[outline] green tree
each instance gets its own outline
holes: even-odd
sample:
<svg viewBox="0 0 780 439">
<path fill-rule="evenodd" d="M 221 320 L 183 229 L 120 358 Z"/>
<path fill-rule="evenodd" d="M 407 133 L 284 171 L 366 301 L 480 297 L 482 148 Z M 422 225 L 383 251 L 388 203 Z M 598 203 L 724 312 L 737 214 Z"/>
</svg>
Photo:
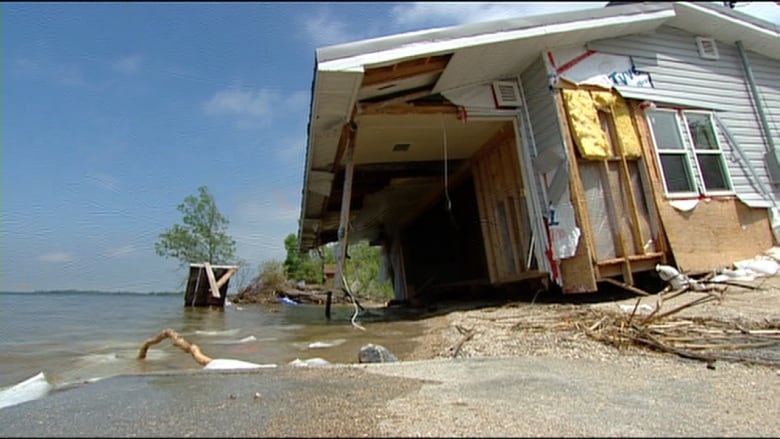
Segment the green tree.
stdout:
<svg viewBox="0 0 780 439">
<path fill-rule="evenodd" d="M 389 281 L 382 283 L 379 282 L 379 275 L 381 262 L 380 249 L 378 246 L 372 246 L 366 241 L 360 241 L 349 246 L 348 249 L 349 258 L 346 263 L 345 272 L 345 276 L 356 294 L 376 299 L 388 299 L 393 297 L 392 287 Z"/>
<path fill-rule="evenodd" d="M 390 281 L 379 283 L 380 259 L 380 247 L 372 246 L 366 241 L 360 241 L 349 246 L 348 252 L 349 257 L 346 261 L 344 273 L 354 293 L 361 297 L 367 297 L 372 299 L 383 300 L 394 297 Z M 336 264 L 335 254 L 336 246 L 334 242 L 322 246 L 317 249 L 302 253 L 298 251 L 298 242 L 296 234 L 292 233 L 285 238 L 284 245 L 287 252 L 287 256 L 283 264 L 287 278 L 293 280 L 319 284 L 323 281 L 322 264 Z"/>
<path fill-rule="evenodd" d="M 213 264 L 230 264 L 236 262 L 235 251 L 235 241 L 225 232 L 229 221 L 218 211 L 213 197 L 206 186 L 200 186 L 198 190 L 198 196 L 188 195 L 177 208 L 183 215 L 182 224 L 176 224 L 169 229 L 159 235 L 159 241 L 155 243 L 155 250 L 158 255 L 178 259 L 183 266 L 193 263 L 207 262 Z"/>
<path fill-rule="evenodd" d="M 284 244 L 287 254 L 284 265 L 288 278 L 298 281 L 302 280 L 308 283 L 313 283 L 317 284 L 322 282 L 322 261 L 315 252 L 300 253 L 298 249 L 298 242 L 296 234 L 292 233 L 285 238 Z"/>
</svg>

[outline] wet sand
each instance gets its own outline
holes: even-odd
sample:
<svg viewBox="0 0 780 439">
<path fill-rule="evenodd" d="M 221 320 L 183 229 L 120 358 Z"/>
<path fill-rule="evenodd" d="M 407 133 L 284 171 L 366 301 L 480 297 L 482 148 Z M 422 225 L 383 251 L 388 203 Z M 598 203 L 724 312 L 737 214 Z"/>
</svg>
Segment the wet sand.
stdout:
<svg viewBox="0 0 780 439">
<path fill-rule="evenodd" d="M 209 371 L 116 377 L 56 393 L 48 397 L 0 410 L 0 437 L 30 437 L 183 437 L 187 436 L 232 437 L 372 437 L 621 436 L 730 436 L 777 437 L 780 433 L 780 377 L 768 368 L 757 371 L 740 365 L 725 365 L 712 371 L 697 363 L 686 367 L 659 367 L 652 369 L 629 363 L 606 364 L 590 360 L 515 357 L 424 360 L 380 364 L 313 367 L 283 367 L 241 372 Z"/>
</svg>

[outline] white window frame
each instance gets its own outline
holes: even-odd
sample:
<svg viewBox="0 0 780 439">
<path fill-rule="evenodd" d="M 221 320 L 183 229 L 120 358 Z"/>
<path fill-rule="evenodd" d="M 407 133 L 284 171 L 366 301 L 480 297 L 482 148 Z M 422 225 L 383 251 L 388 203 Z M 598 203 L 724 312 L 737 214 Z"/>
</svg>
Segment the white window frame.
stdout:
<svg viewBox="0 0 780 439">
<path fill-rule="evenodd" d="M 693 153 L 693 162 L 696 168 L 700 190 L 705 196 L 728 196 L 734 194 L 733 186 L 727 164 L 724 158 L 723 149 L 718 134 L 718 130 L 711 112 L 698 110 L 682 110 L 682 114 L 685 125 L 685 132 L 688 136 L 689 144 Z M 697 149 L 693 139 L 692 134 L 688 128 L 688 114 L 699 114 L 707 117 L 710 127 L 712 131 L 716 149 Z M 727 189 L 720 189 L 708 190 L 704 180 L 704 176 L 699 163 L 699 156 L 710 155 L 719 156 L 719 163 L 723 172 L 723 178 Z"/>
<path fill-rule="evenodd" d="M 729 196 L 734 194 L 733 186 L 730 174 L 723 152 L 716 125 L 712 116 L 712 112 L 704 110 L 686 110 L 674 108 L 658 108 L 646 111 L 646 118 L 654 148 L 657 163 L 662 177 L 661 179 L 666 197 L 671 199 L 684 198 L 691 198 L 719 196 Z M 682 155 L 686 173 L 693 190 L 689 191 L 669 191 L 661 159 L 662 155 L 673 155 Z M 673 113 L 676 128 L 682 144 L 682 149 L 666 148 L 657 141 L 651 118 L 652 113 Z M 703 114 L 708 117 L 714 136 L 717 149 L 696 149 L 690 132 L 688 128 L 688 120 L 684 114 Z M 707 190 L 698 160 L 699 155 L 716 155 L 720 157 L 720 164 L 724 174 L 724 180 L 728 189 Z"/>
</svg>

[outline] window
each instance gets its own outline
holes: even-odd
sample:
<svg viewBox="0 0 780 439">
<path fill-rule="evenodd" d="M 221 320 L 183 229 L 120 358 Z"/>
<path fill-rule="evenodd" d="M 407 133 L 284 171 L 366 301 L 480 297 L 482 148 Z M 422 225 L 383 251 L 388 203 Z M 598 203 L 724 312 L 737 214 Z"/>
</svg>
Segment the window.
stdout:
<svg viewBox="0 0 780 439">
<path fill-rule="evenodd" d="M 731 194 L 732 188 L 727 169 L 719 143 L 712 116 L 709 112 L 673 110 L 652 110 L 647 112 L 651 132 L 663 178 L 666 195 L 676 197 Z"/>
</svg>

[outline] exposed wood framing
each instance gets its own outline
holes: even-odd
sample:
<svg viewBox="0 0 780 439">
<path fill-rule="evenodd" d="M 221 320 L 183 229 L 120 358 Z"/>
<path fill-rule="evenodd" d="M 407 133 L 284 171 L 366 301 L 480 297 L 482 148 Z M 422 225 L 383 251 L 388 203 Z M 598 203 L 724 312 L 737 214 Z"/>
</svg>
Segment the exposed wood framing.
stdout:
<svg viewBox="0 0 780 439">
<path fill-rule="evenodd" d="M 480 223 L 482 231 L 482 235 L 485 242 L 485 250 L 490 282 L 495 284 L 498 280 L 497 259 L 496 253 L 498 250 L 488 243 L 495 241 L 496 237 L 492 235 L 494 228 L 492 225 L 496 223 L 492 209 L 488 209 L 479 207 L 480 217 Z M 488 198 L 487 184 L 481 179 L 476 177 L 476 175 L 482 175 L 486 172 L 485 167 L 480 161 L 474 164 L 474 177 L 475 193 L 478 200 L 484 200 Z"/>
<path fill-rule="evenodd" d="M 615 201 L 615 190 L 613 187 L 610 169 L 608 161 L 601 161 L 601 173 L 602 181 L 605 185 L 604 190 L 605 200 L 608 207 L 608 215 L 612 216 L 610 223 L 614 229 L 615 237 L 617 241 L 617 249 L 623 261 L 622 268 L 624 280 L 629 284 L 633 284 L 633 277 L 631 271 L 630 263 L 628 259 L 629 253 L 625 240 L 624 222 L 619 220 L 625 217 L 625 213 L 619 204 Z"/>
<path fill-rule="evenodd" d="M 564 292 L 589 292 L 597 290 L 596 278 L 599 276 L 598 267 L 594 265 L 596 258 L 593 252 L 595 247 L 583 188 L 576 157 L 575 148 L 562 99 L 561 92 L 556 92 L 553 96 L 555 101 L 558 115 L 559 125 L 567 152 L 570 178 L 569 185 L 571 200 L 574 208 L 576 221 L 582 232 L 581 237 L 574 256 L 560 261 L 560 266 Z"/>
<path fill-rule="evenodd" d="M 443 72 L 447 65 L 451 56 L 450 54 L 447 55 L 433 56 L 405 61 L 388 66 L 366 69 L 363 79 L 362 87 L 370 86 L 404 79 L 420 75 L 439 73 Z"/>
<path fill-rule="evenodd" d="M 644 238 L 651 238 L 643 236 L 640 225 L 640 218 L 636 201 L 636 195 L 631 181 L 627 158 L 622 153 L 619 160 L 621 184 L 626 190 L 625 194 L 626 198 L 624 199 L 628 204 L 631 217 L 631 221 L 629 224 L 632 228 L 633 243 L 635 251 L 641 254 L 645 254 L 644 243 Z M 619 144 L 623 143 L 621 141 L 617 135 Z M 623 151 L 624 149 L 621 145 L 619 150 Z"/>
<path fill-rule="evenodd" d="M 366 108 L 361 114 L 369 115 L 374 114 L 402 115 L 405 114 L 452 114 L 457 115 L 459 111 L 456 105 L 448 104 L 419 104 L 401 103 L 396 105 L 377 108 Z"/>
<path fill-rule="evenodd" d="M 507 124 L 472 157 L 475 188 L 478 204 L 483 237 L 485 241 L 485 253 L 491 283 L 497 284 L 522 279 L 528 277 L 525 272 L 525 257 L 528 245 L 528 234 L 526 217 L 523 213 L 523 189 L 516 149 L 514 131 L 511 124 Z"/>
<path fill-rule="evenodd" d="M 359 113 L 364 114 L 369 114 L 381 112 L 382 109 L 400 105 L 405 105 L 408 101 L 427 96 L 431 94 L 432 87 L 424 90 L 416 91 L 386 99 L 385 100 L 359 103 Z"/>
<path fill-rule="evenodd" d="M 609 115 L 609 131 L 608 136 L 611 149 L 611 158 L 600 161 L 581 159 L 570 160 L 570 190 L 578 224 L 582 231 L 581 243 L 588 247 L 587 252 L 579 246 L 574 257 L 560 261 L 565 292 L 594 291 L 596 286 L 592 283 L 612 276 L 620 276 L 628 284 L 634 284 L 634 273 L 651 270 L 656 263 L 666 263 L 667 247 L 659 214 L 657 191 L 660 182 L 653 158 L 653 154 L 648 148 L 649 137 L 645 126 L 643 132 L 635 103 L 627 102 L 632 123 L 639 136 L 641 148 L 641 158 L 630 159 L 624 155 L 623 141 L 615 129 L 617 122 L 614 114 Z M 578 156 L 561 94 L 557 92 L 556 97 L 562 129 L 569 156 L 573 158 Z M 598 213 L 590 201 L 604 202 L 605 213 L 599 220 L 608 225 L 612 238 L 596 234 L 592 216 Z M 583 175 L 589 176 L 593 184 L 600 182 L 600 193 L 591 192 L 586 196 Z M 602 88 L 582 87 L 579 89 L 604 92 Z M 640 194 L 650 204 L 639 206 Z M 586 174 L 580 172 L 586 165 L 591 170 Z M 574 84 L 564 84 L 564 88 L 574 88 Z M 586 255 L 591 259 L 586 265 Z M 593 282 L 587 278 L 592 275 Z"/>
<path fill-rule="evenodd" d="M 649 188 L 650 194 L 645 193 L 646 198 L 652 200 L 652 205 L 647 207 L 655 209 L 650 214 L 651 228 L 655 225 L 657 236 L 653 237 L 655 240 L 656 251 L 662 254 L 661 263 L 666 264 L 668 261 L 669 242 L 668 244 L 664 225 L 660 216 L 660 208 L 663 197 L 663 187 L 661 181 L 660 171 L 655 160 L 654 152 L 651 148 L 652 142 L 648 126 L 644 118 L 638 102 L 628 102 L 632 122 L 639 136 L 644 165 L 640 170 L 647 181 L 645 187 Z"/>
</svg>

